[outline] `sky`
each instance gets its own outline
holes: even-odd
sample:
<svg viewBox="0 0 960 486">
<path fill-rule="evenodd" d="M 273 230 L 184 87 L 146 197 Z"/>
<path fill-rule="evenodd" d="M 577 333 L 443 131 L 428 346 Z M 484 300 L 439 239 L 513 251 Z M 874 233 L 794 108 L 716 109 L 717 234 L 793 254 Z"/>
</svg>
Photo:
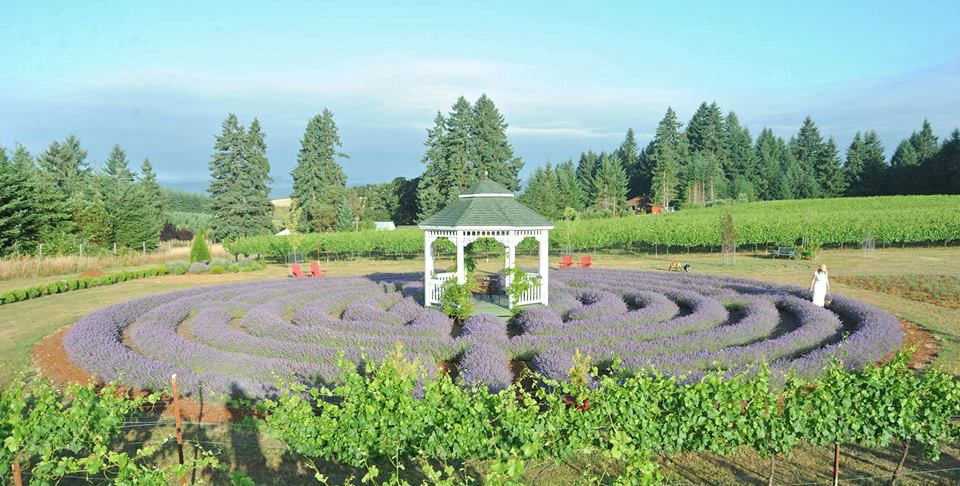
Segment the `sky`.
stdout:
<svg viewBox="0 0 960 486">
<path fill-rule="evenodd" d="M 522 177 L 546 162 L 577 158 L 581 150 L 613 150 L 632 127 L 641 143 L 647 143 L 668 105 L 687 121 L 701 101 L 716 101 L 724 111 L 733 110 L 755 136 L 765 126 L 788 139 L 808 115 L 844 148 L 857 130 L 877 130 L 891 156 L 896 144 L 928 119 L 942 138 L 960 122 L 960 1 L 665 2 L 429 2 L 211 2 L 6 2 L 0 9 L 0 147 L 21 143 L 36 155 L 53 140 L 75 134 L 95 166 L 101 166 L 113 144 L 121 144 L 136 165 L 149 156 L 162 184 L 192 191 L 205 191 L 214 139 L 226 114 L 236 113 L 244 125 L 258 117 L 266 133 L 275 197 L 286 197 L 306 121 L 327 107 L 334 112 L 347 158 L 341 161 L 351 185 L 386 181 L 398 176 L 415 177 L 422 173 L 423 141 L 437 111 L 447 112 L 461 94 L 472 101 L 484 92 L 494 100 L 509 124 L 509 139 L 526 164 Z"/>
</svg>

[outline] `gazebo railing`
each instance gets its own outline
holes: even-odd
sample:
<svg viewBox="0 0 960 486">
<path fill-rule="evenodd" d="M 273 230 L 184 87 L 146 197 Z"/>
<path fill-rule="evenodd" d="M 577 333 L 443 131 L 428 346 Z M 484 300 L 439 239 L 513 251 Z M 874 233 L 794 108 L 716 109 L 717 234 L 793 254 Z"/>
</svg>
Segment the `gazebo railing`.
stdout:
<svg viewBox="0 0 960 486">
<path fill-rule="evenodd" d="M 429 306 L 442 303 L 443 294 L 443 285 L 448 280 L 455 279 L 457 274 L 453 272 L 447 272 L 443 273 L 437 273 L 431 278 L 427 282 L 425 290 L 425 305 Z"/>
<path fill-rule="evenodd" d="M 542 303 L 541 296 L 541 285 L 532 285 L 526 292 L 522 293 L 519 299 L 518 305 L 527 305 L 531 304 Z M 540 276 L 538 273 L 528 272 L 526 276 L 540 281 Z"/>
</svg>

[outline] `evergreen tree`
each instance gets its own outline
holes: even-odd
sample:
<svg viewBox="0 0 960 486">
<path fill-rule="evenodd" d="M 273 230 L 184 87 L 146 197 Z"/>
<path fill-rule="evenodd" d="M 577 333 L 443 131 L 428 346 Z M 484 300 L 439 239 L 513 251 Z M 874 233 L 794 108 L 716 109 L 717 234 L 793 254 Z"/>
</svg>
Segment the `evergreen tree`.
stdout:
<svg viewBox="0 0 960 486">
<path fill-rule="evenodd" d="M 709 105 L 703 102 L 696 111 L 688 124 L 685 132 L 689 147 L 690 154 L 702 153 L 706 155 L 712 155 L 718 160 L 722 159 L 723 151 L 723 116 L 721 110 L 715 102 Z"/>
<path fill-rule="evenodd" d="M 599 165 L 599 156 L 591 151 L 581 153 L 581 155 L 576 170 L 576 175 L 578 183 L 581 189 L 582 199 L 582 206 L 587 207 L 592 206 L 595 200 L 595 191 L 593 185 L 594 176 L 598 169 Z"/>
<path fill-rule="evenodd" d="M 653 147 L 650 156 L 653 168 L 651 182 L 651 200 L 656 204 L 668 207 L 674 199 L 679 182 L 678 177 L 685 167 L 685 161 L 687 157 L 687 141 L 675 114 L 672 108 L 668 107 L 666 114 L 659 124 L 654 139 L 650 142 Z"/>
<path fill-rule="evenodd" d="M 391 210 L 391 220 L 399 225 L 410 225 L 416 223 L 418 219 L 418 188 L 422 178 L 407 179 L 402 177 L 398 177 L 393 180 L 394 191 L 398 205 Z"/>
<path fill-rule="evenodd" d="M 472 176 L 473 182 L 482 178 L 487 178 L 500 183 L 512 191 L 518 191 L 520 186 L 519 173 L 523 166 L 522 159 L 514 156 L 513 148 L 507 139 L 506 130 L 508 126 L 503 117 L 492 100 L 484 94 L 474 103 L 469 132 L 470 152 L 469 160 L 472 164 Z"/>
<path fill-rule="evenodd" d="M 34 204 L 29 187 L 30 183 L 25 174 L 6 158 L 6 150 L 0 146 L 0 256 L 4 256 L 21 251 L 31 251 L 39 235 L 39 221 L 33 216 L 37 210 Z"/>
<path fill-rule="evenodd" d="M 37 230 L 31 232 L 31 240 L 24 242 L 21 247 L 32 251 L 35 244 L 52 239 L 73 231 L 72 215 L 67 201 L 68 197 L 60 187 L 56 186 L 52 178 L 38 168 L 33 158 L 26 148 L 21 145 L 17 144 L 11 163 L 19 173 L 24 185 L 24 192 L 29 195 L 30 199 L 32 226 Z"/>
<path fill-rule="evenodd" d="M 939 151 L 922 166 L 928 177 L 927 192 L 939 194 L 960 194 L 960 129 L 954 129 L 944 142 Z"/>
<path fill-rule="evenodd" d="M 140 182 L 147 197 L 155 219 L 162 222 L 165 212 L 165 198 L 159 185 L 156 180 L 156 175 L 148 158 L 145 158 L 141 166 Z"/>
<path fill-rule="evenodd" d="M 217 137 L 214 146 L 214 153 L 209 164 L 210 178 L 208 189 L 210 196 L 210 209 L 213 215 L 209 228 L 211 236 L 215 239 L 221 240 L 234 237 L 243 236 L 242 228 L 244 227 L 244 203 L 242 191 L 242 172 L 244 165 L 244 129 L 240 124 L 235 114 L 231 113 L 223 122 L 221 135 Z"/>
<path fill-rule="evenodd" d="M 114 179 L 120 180 L 124 180 L 129 182 L 133 180 L 133 175 L 129 169 L 128 162 L 125 151 L 116 143 L 112 149 L 105 164 L 105 171 L 107 175 Z"/>
<path fill-rule="evenodd" d="M 876 132 L 870 129 L 862 137 L 858 131 L 847 153 L 846 173 L 849 184 L 847 194 L 857 196 L 877 195 L 881 193 L 886 184 L 885 180 L 887 165 L 882 144 Z"/>
<path fill-rule="evenodd" d="M 640 189 L 642 179 L 639 173 L 639 163 L 640 149 L 636 141 L 635 134 L 632 128 L 628 128 L 625 139 L 618 149 L 616 155 L 620 158 L 621 164 L 627 175 L 628 183 L 628 196 L 636 196 L 641 194 Z"/>
<path fill-rule="evenodd" d="M 908 139 L 904 139 L 897 147 L 891 161 L 892 168 L 904 168 L 917 166 L 920 162 L 918 155 L 912 143 Z"/>
<path fill-rule="evenodd" d="M 578 180 L 575 166 L 572 159 L 560 164 L 556 168 L 557 187 L 558 199 L 558 205 L 561 210 L 565 210 L 570 208 L 579 212 L 584 209 L 584 195 Z"/>
<path fill-rule="evenodd" d="M 804 175 L 801 179 L 803 190 L 798 193 L 798 197 L 817 197 L 823 193 L 824 178 L 830 178 L 830 169 L 831 161 L 825 159 L 825 144 L 818 128 L 808 115 L 804 120 L 796 137 L 791 138 L 788 146 Z M 813 185 L 809 184 L 809 179 L 813 179 Z"/>
<path fill-rule="evenodd" d="M 686 202 L 693 205 L 704 206 L 718 199 L 719 195 L 725 192 L 725 178 L 719 162 L 714 154 L 707 152 L 699 152 L 691 156 L 691 162 L 685 166 L 680 178 L 683 182 L 683 195 Z"/>
<path fill-rule="evenodd" d="M 653 144 L 651 143 L 645 146 L 639 154 L 635 174 L 636 178 L 630 184 L 634 184 L 633 189 L 637 195 L 649 195 L 651 191 L 651 184 L 654 165 L 652 156 Z"/>
<path fill-rule="evenodd" d="M 921 164 L 931 159 L 937 154 L 940 149 L 938 138 L 934 135 L 932 127 L 928 120 L 924 119 L 920 132 L 913 132 L 910 138 L 910 142 L 916 152 L 918 163 Z"/>
<path fill-rule="evenodd" d="M 846 159 L 846 163 L 844 169 L 844 173 L 847 183 L 846 195 L 860 195 L 859 192 L 862 188 L 862 178 L 864 167 L 864 162 L 866 158 L 864 140 L 859 130 L 855 135 L 850 145 L 847 150 Z"/>
<path fill-rule="evenodd" d="M 271 233 L 273 229 L 273 206 L 271 202 L 269 184 L 272 180 L 269 174 L 270 166 L 266 153 L 265 137 L 258 119 L 254 118 L 246 134 L 244 157 L 244 166 L 240 175 L 243 181 L 241 189 L 244 193 L 244 200 L 248 215 L 245 219 L 244 233 L 248 235 L 265 234 Z"/>
<path fill-rule="evenodd" d="M 205 233 L 203 231 L 199 231 L 194 237 L 191 247 L 190 260 L 191 263 L 200 262 L 209 262 L 211 259 L 211 255 L 208 247 L 206 241 Z"/>
<path fill-rule="evenodd" d="M 346 176 L 335 157 L 348 157 L 337 150 L 342 146 L 331 110 L 324 109 L 323 113 L 312 118 L 308 124 L 302 140 L 296 168 L 292 171 L 293 181 L 293 198 L 302 210 L 301 224 L 304 231 L 318 231 L 333 228 L 336 222 L 337 203 L 344 197 L 346 180 Z"/>
<path fill-rule="evenodd" d="M 76 197 L 71 200 L 71 205 L 76 234 L 83 242 L 104 248 L 108 248 L 113 241 L 113 229 L 114 223 L 108 210 L 102 192 L 102 181 L 98 181 L 99 177 L 95 176 L 89 179 L 80 193 L 80 197 Z"/>
<path fill-rule="evenodd" d="M 445 175 L 445 183 L 447 187 L 446 196 L 443 206 L 455 201 L 460 193 L 476 181 L 477 173 L 473 170 L 471 158 L 472 144 L 470 138 L 473 121 L 473 110 L 469 102 L 461 95 L 453 106 L 452 110 L 447 117 L 443 140 L 443 152 L 446 160 Z"/>
<path fill-rule="evenodd" d="M 351 231 L 355 229 L 355 219 L 354 214 L 346 197 L 343 197 L 337 209 L 335 229 L 338 231 Z"/>
<path fill-rule="evenodd" d="M 720 161 L 725 164 L 720 167 L 730 182 L 738 178 L 745 179 L 737 185 L 741 190 L 745 189 L 744 183 L 749 183 L 752 189 L 746 192 L 756 195 L 756 188 L 761 185 L 762 173 L 758 165 L 751 135 L 748 129 L 740 125 L 738 116 L 731 110 L 723 121 L 723 150 L 724 158 Z M 730 196 L 737 197 L 738 191 L 733 191 Z"/>
<path fill-rule="evenodd" d="M 628 187 L 628 181 L 626 173 L 621 163 L 621 158 L 615 154 L 603 154 L 600 158 L 600 165 L 593 178 L 593 185 L 595 193 L 594 207 L 605 214 L 618 215 L 625 209 Z"/>
<path fill-rule="evenodd" d="M 91 170 L 86 161 L 87 152 L 81 148 L 79 140 L 75 136 L 71 135 L 62 143 L 55 141 L 41 155 L 39 159 L 40 167 L 48 174 L 55 186 L 61 190 L 67 196 L 72 195 L 82 186 L 84 178 L 90 175 Z"/>
<path fill-rule="evenodd" d="M 755 188 L 760 199 L 766 200 L 781 199 L 781 195 L 793 192 L 783 184 L 784 175 L 783 168 L 786 149 L 784 141 L 773 134 L 772 129 L 764 128 L 758 136 L 754 149 L 756 162 L 760 176 L 756 179 Z"/>
<path fill-rule="evenodd" d="M 548 162 L 545 166 L 537 167 L 528 180 L 523 193 L 520 197 L 521 202 L 549 219 L 560 218 L 563 209 L 560 203 L 558 189 L 558 181 L 552 165 Z"/>
<path fill-rule="evenodd" d="M 445 152 L 444 141 L 446 126 L 446 120 L 438 110 L 433 129 L 427 129 L 427 138 L 424 144 L 427 149 L 421 161 L 426 165 L 426 169 L 418 184 L 417 195 L 418 219 L 421 220 L 432 215 L 444 207 L 449 199 L 448 195 L 449 185 L 444 181 L 448 178 L 447 159 Z"/>
<path fill-rule="evenodd" d="M 834 197 L 843 195 L 846 189 L 846 180 L 843 173 L 843 162 L 840 157 L 836 144 L 832 136 L 827 140 L 827 143 L 822 146 L 820 156 L 816 159 L 815 172 L 815 176 L 819 186 L 821 194 L 826 197 Z"/>
</svg>

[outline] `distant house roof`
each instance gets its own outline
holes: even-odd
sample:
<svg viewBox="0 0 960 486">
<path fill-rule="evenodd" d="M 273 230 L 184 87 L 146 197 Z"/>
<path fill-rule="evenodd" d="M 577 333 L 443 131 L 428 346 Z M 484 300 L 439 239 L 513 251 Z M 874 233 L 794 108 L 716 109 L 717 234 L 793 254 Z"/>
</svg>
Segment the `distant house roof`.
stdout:
<svg viewBox="0 0 960 486">
<path fill-rule="evenodd" d="M 276 236 L 288 236 L 290 233 L 289 229 L 284 229 L 279 232 L 274 235 Z"/>
<path fill-rule="evenodd" d="M 376 230 L 395 230 L 396 228 L 394 222 L 390 221 L 378 221 L 373 223 Z"/>
<path fill-rule="evenodd" d="M 626 201 L 627 206 L 632 207 L 639 207 L 643 206 L 647 204 L 647 196 L 638 196 L 633 198 Z"/>
<path fill-rule="evenodd" d="M 456 201 L 421 222 L 418 226 L 425 229 L 452 228 L 553 228 L 553 223 L 516 200 L 513 192 L 496 182 L 484 179 L 478 182 L 461 193 Z"/>
</svg>

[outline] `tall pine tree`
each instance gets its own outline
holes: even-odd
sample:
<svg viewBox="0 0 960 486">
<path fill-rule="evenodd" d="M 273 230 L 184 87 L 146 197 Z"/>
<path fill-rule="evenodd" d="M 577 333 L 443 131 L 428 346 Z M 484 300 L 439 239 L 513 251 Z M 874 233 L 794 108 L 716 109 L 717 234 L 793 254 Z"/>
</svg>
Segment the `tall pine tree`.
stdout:
<svg viewBox="0 0 960 486">
<path fill-rule="evenodd" d="M 472 167 L 473 181 L 486 178 L 500 183 L 512 191 L 519 191 L 519 173 L 523 166 L 522 159 L 514 155 L 513 148 L 507 139 L 506 130 L 508 126 L 504 118 L 490 98 L 483 94 L 474 104 L 472 117 L 469 132 L 470 159 Z"/>
<path fill-rule="evenodd" d="M 931 159 L 937 154 L 940 149 L 938 138 L 934 135 L 932 127 L 928 120 L 924 119 L 922 124 L 921 131 L 912 133 L 910 141 L 917 155 L 918 163 L 921 164 Z"/>
<path fill-rule="evenodd" d="M 230 113 L 222 124 L 222 131 L 215 141 L 213 155 L 209 164 L 210 178 L 208 189 L 210 196 L 210 208 L 212 215 L 208 236 L 217 241 L 235 237 L 244 236 L 244 203 L 242 191 L 242 172 L 244 165 L 244 149 L 245 133 L 235 114 Z"/>
<path fill-rule="evenodd" d="M 336 223 L 336 215 L 338 206 L 345 194 L 346 176 L 335 157 L 348 157 L 337 150 L 342 146 L 332 112 L 326 108 L 322 114 L 314 117 L 309 121 L 302 140 L 296 168 L 292 171 L 293 181 L 293 196 L 298 208 L 302 210 L 301 222 L 302 230 L 311 231 L 320 231 L 333 228 Z"/>
<path fill-rule="evenodd" d="M 418 219 L 423 219 L 430 216 L 445 206 L 449 199 L 450 184 L 446 181 L 450 174 L 445 149 L 444 140 L 446 133 L 446 120 L 438 110 L 434 122 L 434 127 L 427 130 L 427 138 L 424 143 L 426 150 L 422 160 L 426 167 L 425 171 L 418 184 L 417 193 Z"/>
<path fill-rule="evenodd" d="M 54 184 L 58 188 L 68 197 L 78 191 L 83 185 L 83 179 L 91 174 L 91 167 L 86 163 L 87 152 L 81 148 L 79 140 L 74 135 L 70 135 L 63 143 L 55 141 L 39 156 L 39 164 Z"/>
<path fill-rule="evenodd" d="M 600 158 L 600 165 L 593 178 L 593 186 L 595 193 L 594 208 L 605 214 L 612 215 L 619 215 L 625 210 L 628 187 L 628 181 L 626 173 L 621 163 L 621 158 L 615 154 L 603 154 Z"/>
<path fill-rule="evenodd" d="M 595 190 L 593 186 L 593 180 L 599 166 L 599 156 L 590 150 L 581 154 L 576 170 L 577 179 L 581 189 L 582 197 L 582 207 L 588 207 L 592 206 L 595 200 Z"/>
<path fill-rule="evenodd" d="M 666 113 L 659 124 L 651 144 L 652 148 L 650 156 L 652 164 L 651 191 L 651 199 L 653 203 L 666 207 L 670 206 L 674 199 L 679 182 L 678 176 L 684 169 L 688 151 L 686 137 L 674 111 L 669 106 Z"/>
<path fill-rule="evenodd" d="M 639 166 L 640 148 L 637 144 L 635 134 L 632 128 L 628 128 L 624 141 L 617 150 L 616 154 L 620 159 L 623 168 L 627 175 L 628 183 L 628 197 L 639 196 L 641 192 L 642 179 L 639 173 Z"/>
<path fill-rule="evenodd" d="M 741 179 L 736 191 L 732 191 L 730 197 L 737 197 L 739 193 L 756 194 L 762 184 L 762 174 L 756 158 L 751 135 L 748 129 L 740 125 L 738 116 L 731 110 L 724 119 L 723 128 L 723 156 L 721 169 L 731 183 L 739 178 Z"/>
<path fill-rule="evenodd" d="M 248 209 L 247 221 L 245 225 L 246 234 L 251 235 L 272 233 L 273 227 L 273 206 L 270 199 L 270 189 L 269 184 L 272 180 L 269 174 L 270 166 L 266 153 L 265 137 L 258 119 L 254 119 L 246 133 L 244 149 L 244 166 L 242 170 L 243 184 L 241 188 L 244 194 L 245 205 Z"/>
<path fill-rule="evenodd" d="M 556 172 L 558 196 L 558 204 L 563 211 L 569 208 L 579 212 L 584 209 L 584 195 L 581 187 L 578 181 L 575 166 L 572 159 L 560 164 L 556 168 Z"/>
<path fill-rule="evenodd" d="M 826 143 L 822 145 L 820 154 L 816 161 L 815 169 L 814 173 L 819 185 L 821 194 L 826 197 L 836 197 L 844 194 L 846 187 L 846 181 L 843 172 L 843 162 L 840 157 L 838 149 L 833 137 L 830 137 Z"/>
</svg>

